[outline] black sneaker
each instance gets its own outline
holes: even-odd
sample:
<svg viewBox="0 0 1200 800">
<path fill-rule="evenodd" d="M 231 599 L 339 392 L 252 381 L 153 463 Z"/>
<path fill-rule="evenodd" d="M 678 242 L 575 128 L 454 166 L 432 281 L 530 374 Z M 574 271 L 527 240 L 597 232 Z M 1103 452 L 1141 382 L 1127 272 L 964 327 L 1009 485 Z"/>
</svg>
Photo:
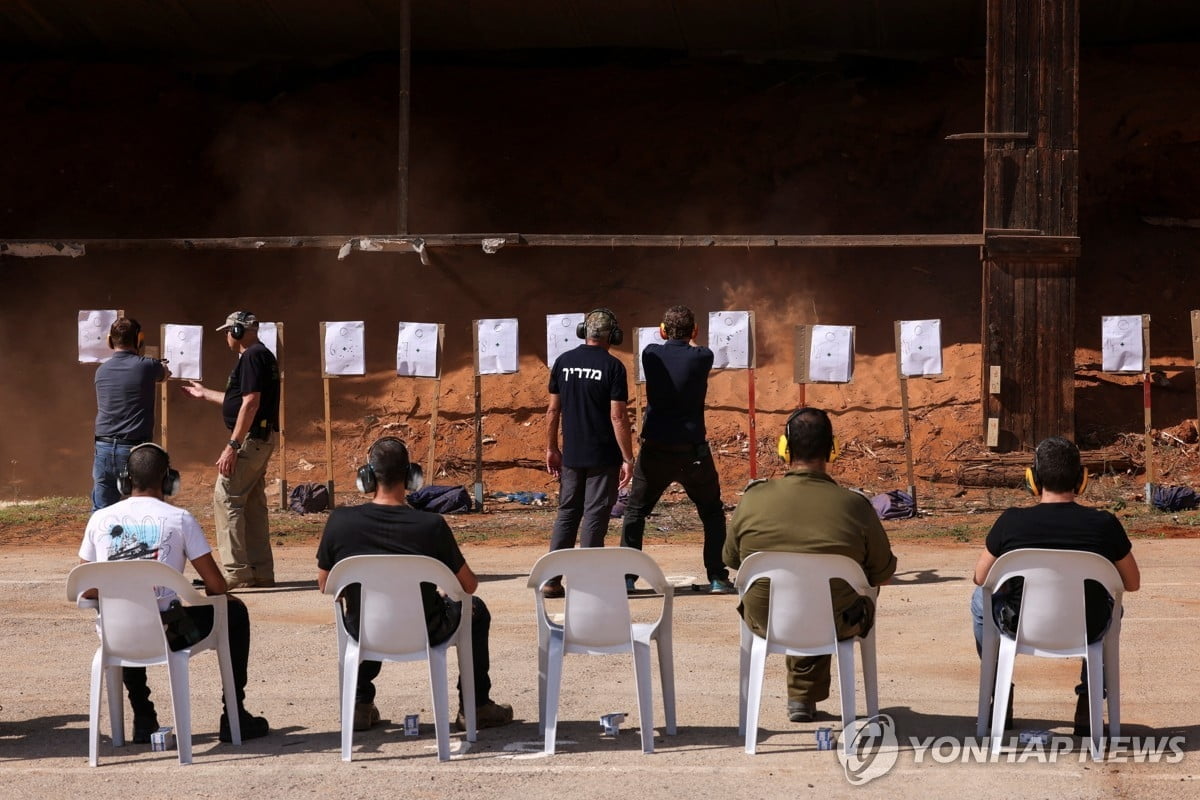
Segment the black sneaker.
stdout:
<svg viewBox="0 0 1200 800">
<path fill-rule="evenodd" d="M 139 717 L 135 715 L 133 727 L 133 734 L 131 740 L 132 744 L 149 744 L 151 741 L 151 735 L 159 729 L 159 724 L 156 716 Z"/>
<path fill-rule="evenodd" d="M 803 701 L 795 701 L 789 700 L 787 706 L 789 721 L 796 723 L 805 723 L 814 721 L 816 709 L 816 704 Z"/>
<path fill-rule="evenodd" d="M 267 719 L 261 716 L 255 716 L 243 711 L 240 715 L 240 733 L 243 741 L 264 737 L 270 733 L 269 725 Z M 219 741 L 226 743 L 231 743 L 232 739 L 227 716 L 224 712 L 220 718 L 219 731 Z"/>
</svg>

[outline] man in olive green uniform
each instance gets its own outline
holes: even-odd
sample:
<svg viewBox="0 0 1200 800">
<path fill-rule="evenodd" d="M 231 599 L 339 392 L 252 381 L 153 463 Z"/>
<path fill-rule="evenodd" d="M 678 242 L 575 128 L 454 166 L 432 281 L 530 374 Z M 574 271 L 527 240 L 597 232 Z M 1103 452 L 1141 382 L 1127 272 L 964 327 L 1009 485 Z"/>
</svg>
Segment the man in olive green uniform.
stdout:
<svg viewBox="0 0 1200 800">
<path fill-rule="evenodd" d="M 751 483 L 734 513 L 723 551 L 723 562 L 736 570 L 749 555 L 761 551 L 837 554 L 847 556 L 861 565 L 871 586 L 881 586 L 895 573 L 897 562 L 878 517 L 866 497 L 839 486 L 827 473 L 828 462 L 836 455 L 834 434 L 828 414 L 816 408 L 801 408 L 788 417 L 780 446 L 790 468 L 782 478 Z M 818 702 L 828 698 L 830 686 L 830 655 L 810 657 L 787 657 L 788 715 L 792 722 L 812 721 Z M 856 594 L 844 581 L 832 581 L 832 599 L 839 639 L 867 633 L 874 621 L 874 601 Z M 769 581 L 758 581 L 746 592 L 738 611 L 757 635 L 765 635 L 768 613 Z"/>
</svg>

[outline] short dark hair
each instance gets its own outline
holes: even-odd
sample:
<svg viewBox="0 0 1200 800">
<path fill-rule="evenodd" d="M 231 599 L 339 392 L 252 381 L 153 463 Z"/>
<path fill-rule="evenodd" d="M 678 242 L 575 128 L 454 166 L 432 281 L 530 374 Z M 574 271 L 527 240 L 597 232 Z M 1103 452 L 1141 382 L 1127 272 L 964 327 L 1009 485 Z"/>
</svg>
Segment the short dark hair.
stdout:
<svg viewBox="0 0 1200 800">
<path fill-rule="evenodd" d="M 1058 493 L 1074 492 L 1079 485 L 1082 469 L 1080 452 L 1075 444 L 1063 437 L 1056 436 L 1043 439 L 1035 449 L 1034 466 L 1038 483 L 1043 489 Z"/>
<path fill-rule="evenodd" d="M 377 441 L 371 448 L 368 454 L 368 460 L 375 474 L 376 479 L 380 485 L 390 487 L 407 484 L 410 467 L 410 458 L 406 445 L 396 437 L 386 437 Z"/>
<path fill-rule="evenodd" d="M 788 443 L 789 456 L 792 461 L 820 459 L 829 460 L 834 446 L 834 436 L 831 420 L 826 412 L 818 408 L 806 407 L 798 410 L 791 415 L 785 425 L 785 433 Z"/>
<path fill-rule="evenodd" d="M 677 305 L 670 308 L 665 312 L 662 322 L 663 327 L 669 339 L 690 339 L 695 328 L 695 318 L 693 313 L 687 306 Z"/>
<path fill-rule="evenodd" d="M 162 486 L 169 469 L 169 457 L 166 451 L 156 445 L 136 447 L 130 454 L 127 467 L 133 490 L 148 490 Z"/>
<path fill-rule="evenodd" d="M 137 320 L 125 317 L 119 317 L 111 325 L 109 334 L 114 348 L 131 347 L 137 347 L 139 334 L 141 333 L 141 327 Z"/>
</svg>

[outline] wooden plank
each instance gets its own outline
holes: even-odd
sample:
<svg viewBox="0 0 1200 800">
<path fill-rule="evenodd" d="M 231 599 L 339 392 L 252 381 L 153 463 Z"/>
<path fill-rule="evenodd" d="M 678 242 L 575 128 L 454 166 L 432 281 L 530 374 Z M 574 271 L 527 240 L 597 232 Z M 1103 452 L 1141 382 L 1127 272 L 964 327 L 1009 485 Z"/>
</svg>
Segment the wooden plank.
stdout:
<svg viewBox="0 0 1200 800">
<path fill-rule="evenodd" d="M 998 234 L 985 237 L 985 245 L 990 255 L 1015 254 L 1039 258 L 1058 255 L 1078 258 L 1081 253 L 1081 239 L 1076 236 L 1033 236 Z"/>
<path fill-rule="evenodd" d="M 398 121 L 398 167 L 397 232 L 401 234 L 407 234 L 409 223 L 409 177 L 410 143 L 411 47 L 411 0 L 401 0 L 400 9 L 400 47 Z"/>
<path fill-rule="evenodd" d="M 376 235 L 275 236 L 259 237 L 141 238 L 108 239 L 102 238 L 0 239 L 0 255 L 20 256 L 19 249 L 31 246 L 55 248 L 65 256 L 74 248 L 96 251 L 158 250 L 166 249 L 211 250 L 341 249 L 349 244 L 351 250 L 364 252 L 413 253 L 419 248 L 442 247 L 481 247 L 485 241 L 498 242 L 500 247 L 637 247 L 838 248 L 979 247 L 985 243 L 982 233 L 823 235 L 702 235 L 680 234 L 655 235 L 623 234 L 524 234 L 511 233 L 474 234 Z"/>
<path fill-rule="evenodd" d="M 285 354 L 285 342 L 284 323 L 276 322 L 276 357 L 279 373 L 279 411 L 278 415 L 279 435 L 280 508 L 286 511 L 289 507 L 289 496 L 287 474 L 287 444 L 285 419 L 286 407 Z"/>
<path fill-rule="evenodd" d="M 974 140 L 1026 140 L 1030 138 L 1029 131 L 1000 131 L 998 132 L 974 132 L 945 135 L 944 140 L 949 141 Z"/>
<path fill-rule="evenodd" d="M 1200 310 L 1192 310 L 1190 314 L 1194 365 L 1196 386 L 1196 398 L 1197 412 L 1196 421 L 1197 429 L 1200 430 Z"/>
</svg>

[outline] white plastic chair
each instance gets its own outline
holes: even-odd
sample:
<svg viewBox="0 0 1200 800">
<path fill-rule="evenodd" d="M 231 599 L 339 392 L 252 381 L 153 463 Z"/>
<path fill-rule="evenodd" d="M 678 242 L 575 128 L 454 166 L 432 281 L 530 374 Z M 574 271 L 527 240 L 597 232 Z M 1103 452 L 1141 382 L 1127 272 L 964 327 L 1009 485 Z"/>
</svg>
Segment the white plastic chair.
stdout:
<svg viewBox="0 0 1200 800">
<path fill-rule="evenodd" d="M 1097 554 L 1079 551 L 1028 548 L 1011 551 L 999 557 L 992 566 L 982 587 L 984 613 L 977 736 L 986 735 L 990 700 L 995 692 L 992 708 L 1007 708 L 1016 654 L 1055 658 L 1083 657 L 1086 661 L 1090 725 L 1090 750 L 1093 760 L 1101 759 L 1103 703 L 1107 691 L 1110 737 L 1120 736 L 1119 651 L 1123 582 L 1112 562 Z M 993 592 L 1005 582 L 1017 576 L 1025 578 L 1016 638 L 1000 634 L 991 611 Z M 1084 580 L 1092 580 L 1102 584 L 1114 600 L 1110 625 L 1100 642 L 1087 643 Z M 991 753 L 999 753 L 1004 729 L 1004 713 L 995 713 L 990 730 Z"/>
<path fill-rule="evenodd" d="M 121 668 L 167 665 L 171 691 L 172 709 L 180 764 L 192 763 L 189 663 L 192 656 L 209 649 L 217 652 L 232 741 L 236 746 L 242 743 L 227 629 L 227 597 L 205 596 L 194 590 L 185 576 L 166 564 L 148 560 L 83 563 L 72 570 L 67 579 L 67 598 L 83 607 L 96 607 L 98 602 L 81 598 L 87 590 L 98 590 L 100 644 L 92 661 L 89 713 L 89 765 L 98 765 L 99 715 L 103 684 L 107 684 L 113 746 L 124 745 L 124 703 Z M 184 605 L 209 605 L 213 607 L 212 631 L 198 643 L 186 649 L 171 652 L 166 640 L 154 587 L 162 587 L 174 591 Z"/>
<path fill-rule="evenodd" d="M 863 679 L 868 718 L 878 715 L 878 690 L 876 666 L 875 626 L 864 636 L 838 641 L 829 582 L 833 577 L 843 580 L 860 594 L 876 600 L 879 589 L 870 586 L 860 565 L 842 555 L 781 552 L 757 552 L 748 557 L 737 572 L 735 584 L 741 596 L 759 579 L 770 579 L 769 614 L 766 638 L 758 636 L 742 621 L 741 632 L 739 733 L 745 735 L 745 752 L 755 754 L 766 656 L 770 654 L 798 656 L 836 655 L 843 729 L 842 746 L 849 753 L 853 743 L 845 733 L 855 718 L 854 642 L 859 642 L 863 664 Z"/>
<path fill-rule="evenodd" d="M 334 595 L 334 613 L 338 633 L 342 739 L 342 761 L 351 761 L 354 710 L 359 666 L 363 660 L 400 662 L 427 660 L 439 761 L 450 760 L 449 735 L 450 716 L 447 652 L 451 646 L 456 646 L 468 741 L 476 742 L 476 709 L 472 638 L 472 596 L 463 590 L 455 574 L 441 562 L 431 557 L 415 555 L 361 555 L 347 558 L 336 563 L 328 576 L 325 593 Z M 420 583 L 434 583 L 451 599 L 462 603 L 462 615 L 457 631 L 446 641 L 434 647 L 429 644 Z M 359 633 L 356 641 L 346 629 L 339 598 L 351 584 L 360 584 Z"/>
<path fill-rule="evenodd" d="M 673 589 L 654 560 L 640 550 L 616 547 L 555 550 L 541 557 L 532 568 L 528 584 L 535 593 L 539 643 L 538 658 L 539 729 L 544 735 L 544 753 L 554 754 L 563 662 L 565 653 L 596 655 L 632 653 L 643 753 L 654 752 L 650 641 L 657 642 L 667 735 L 676 735 L 675 694 L 671 627 Z M 664 597 L 659 619 L 649 623 L 632 623 L 625 581 L 625 574 L 639 575 Z M 550 620 L 540 588 L 555 576 L 562 576 L 565 587 L 565 610 L 562 625 Z"/>
</svg>

